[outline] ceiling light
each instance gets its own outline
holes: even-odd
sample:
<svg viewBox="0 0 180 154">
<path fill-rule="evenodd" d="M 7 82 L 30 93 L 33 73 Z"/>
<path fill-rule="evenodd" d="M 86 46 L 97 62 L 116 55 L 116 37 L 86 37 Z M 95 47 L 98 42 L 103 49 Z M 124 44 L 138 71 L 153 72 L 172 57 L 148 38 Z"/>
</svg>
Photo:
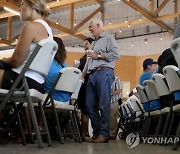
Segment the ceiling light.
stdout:
<svg viewBox="0 0 180 154">
<path fill-rule="evenodd" d="M 10 12 L 16 15 L 20 15 L 20 13 L 7 7 L 3 7 L 4 9 L 5 10 Z"/>
</svg>

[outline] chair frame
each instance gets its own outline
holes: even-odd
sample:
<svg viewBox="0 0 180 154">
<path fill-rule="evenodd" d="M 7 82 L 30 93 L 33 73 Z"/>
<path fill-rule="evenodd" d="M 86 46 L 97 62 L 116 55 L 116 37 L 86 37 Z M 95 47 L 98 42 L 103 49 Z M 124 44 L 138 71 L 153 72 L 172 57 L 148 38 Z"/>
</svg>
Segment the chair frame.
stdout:
<svg viewBox="0 0 180 154">
<path fill-rule="evenodd" d="M 43 148 L 41 135 L 38 126 L 37 120 L 33 106 L 32 99 L 34 99 L 38 101 L 38 105 L 39 105 L 43 123 L 44 125 L 45 134 L 47 135 L 48 146 L 52 146 L 51 138 L 50 137 L 44 112 L 40 101 L 42 101 L 43 100 L 38 100 L 38 98 L 31 98 L 31 96 L 27 82 L 25 75 L 25 73 L 30 67 L 33 61 L 44 44 L 42 44 L 44 40 L 41 41 L 39 42 L 30 56 L 27 61 L 25 65 L 20 73 L 16 79 L 11 87 L 5 95 L 0 97 L 0 101 L 1 99 L 2 101 L 0 105 L 0 112 L 1 112 L 9 100 L 14 102 L 18 101 L 21 103 L 25 103 L 19 101 L 19 97 L 25 97 L 25 99 L 28 105 L 30 113 L 31 119 L 32 117 L 32 122 L 34 127 L 35 133 L 37 140 L 38 146 L 39 148 Z M 54 52 L 53 56 L 54 56 L 56 51 L 57 51 L 57 44 L 52 40 L 48 40 L 55 43 L 55 45 L 53 48 L 53 52 Z M 23 83 L 22 87 L 19 90 L 17 87 L 20 82 L 21 80 Z M 24 141 L 24 138 L 22 130 L 21 130 L 23 139 Z M 24 88 L 24 91 L 22 91 L 22 88 Z M 46 43 L 48 42 L 44 42 Z M 46 38 L 45 40 L 46 41 Z"/>
</svg>

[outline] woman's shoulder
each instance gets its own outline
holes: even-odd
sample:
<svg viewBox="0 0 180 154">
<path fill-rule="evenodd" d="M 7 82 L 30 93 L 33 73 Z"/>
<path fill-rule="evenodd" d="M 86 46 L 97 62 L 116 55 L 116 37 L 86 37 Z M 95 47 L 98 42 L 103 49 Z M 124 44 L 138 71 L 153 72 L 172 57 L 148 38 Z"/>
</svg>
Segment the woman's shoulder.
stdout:
<svg viewBox="0 0 180 154">
<path fill-rule="evenodd" d="M 35 32 L 41 30 L 43 26 L 41 23 L 37 22 L 34 22 L 31 21 L 27 22 L 25 25 L 24 23 L 23 29 L 29 31 L 31 34 L 33 30 Z M 31 30 L 32 30 L 32 31 L 31 32 Z"/>
</svg>

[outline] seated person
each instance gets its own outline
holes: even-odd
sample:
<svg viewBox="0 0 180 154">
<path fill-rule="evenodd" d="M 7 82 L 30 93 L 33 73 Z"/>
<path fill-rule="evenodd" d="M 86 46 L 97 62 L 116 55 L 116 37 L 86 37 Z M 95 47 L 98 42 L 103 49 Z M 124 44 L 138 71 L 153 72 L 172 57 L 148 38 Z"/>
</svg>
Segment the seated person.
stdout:
<svg viewBox="0 0 180 154">
<path fill-rule="evenodd" d="M 46 78 L 45 85 L 45 91 L 48 93 L 53 85 L 53 84 L 55 81 L 58 75 L 58 74 L 62 68 L 67 67 L 67 64 L 65 62 L 66 56 L 66 52 L 65 47 L 61 39 L 57 37 L 54 37 L 54 39 L 57 43 L 58 45 L 58 49 L 56 54 L 53 60 L 48 74 Z M 69 92 L 54 90 L 52 95 L 53 99 L 60 102 L 65 102 L 63 103 L 69 102 L 71 94 Z"/>
<path fill-rule="evenodd" d="M 139 84 L 142 85 L 144 84 L 142 83 L 146 80 L 151 79 L 152 74 L 155 70 L 157 67 L 157 62 L 150 58 L 146 59 L 143 61 L 143 72 L 140 77 L 139 80 Z"/>
<path fill-rule="evenodd" d="M 44 21 L 44 17 L 48 15 L 49 13 L 47 9 L 45 0 L 22 0 L 20 7 L 20 19 L 23 21 L 27 21 L 23 27 L 19 37 L 18 40 L 16 47 L 12 56 L 8 58 L 3 58 L 0 63 L 4 63 L 4 64 L 9 67 L 0 68 L 0 87 L 4 89 L 10 89 L 10 88 L 17 77 L 26 63 L 28 59 L 34 50 L 38 42 L 44 39 L 53 39 L 52 32 L 52 31 L 48 24 Z M 32 88 L 37 90 L 41 92 L 44 92 L 44 82 L 45 80 L 43 76 L 39 73 L 29 70 L 25 73 L 25 74 L 29 88 L 31 89 Z M 27 13 L 27 12 L 31 12 L 32 13 Z M 19 84 L 20 88 L 21 84 Z"/>
<path fill-rule="evenodd" d="M 178 66 L 173 54 L 172 53 L 170 48 L 167 49 L 163 51 L 163 52 L 159 57 L 157 62 L 159 67 L 158 72 L 159 73 L 163 74 L 163 72 L 162 71 L 165 66 L 169 65 L 173 65 L 177 67 L 178 67 Z"/>
</svg>

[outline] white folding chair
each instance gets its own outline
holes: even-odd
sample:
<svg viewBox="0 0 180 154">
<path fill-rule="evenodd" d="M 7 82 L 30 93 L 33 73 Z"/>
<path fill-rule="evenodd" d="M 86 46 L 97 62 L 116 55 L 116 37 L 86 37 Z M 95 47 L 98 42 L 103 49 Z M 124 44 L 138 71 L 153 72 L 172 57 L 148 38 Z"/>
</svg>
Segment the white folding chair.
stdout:
<svg viewBox="0 0 180 154">
<path fill-rule="evenodd" d="M 170 135 L 170 132 L 173 126 L 174 120 L 174 115 L 175 117 L 176 113 L 180 113 L 180 72 L 179 68 L 176 68 L 178 67 L 172 65 L 168 65 L 163 68 L 163 72 L 166 78 L 168 85 L 169 88 L 171 93 L 174 95 L 174 103 L 172 109 L 172 116 L 171 121 L 167 135 Z M 177 124 L 178 122 L 178 128 L 176 132 L 176 136 L 177 138 L 180 134 L 180 121 L 176 121 Z M 177 149 L 178 145 L 178 143 L 175 143 L 173 147 L 173 149 Z"/>
<path fill-rule="evenodd" d="M 0 89 L 0 101 L 2 101 L 0 104 L 0 112 L 2 111 L 5 106 L 9 101 L 14 102 L 18 102 L 21 104 L 25 102 L 27 102 L 32 120 L 39 149 L 40 148 L 42 148 L 42 141 L 39 128 L 38 127 L 37 121 L 32 103 L 37 102 L 40 108 L 41 113 L 45 131 L 44 134 L 47 134 L 47 138 L 48 144 L 50 147 L 52 145 L 50 136 L 46 121 L 46 118 L 45 118 L 43 109 L 41 105 L 41 101 L 43 100 L 43 94 L 38 91 L 34 89 L 29 89 L 24 73 L 29 69 L 35 71 L 45 76 L 47 75 L 53 58 L 58 48 L 58 46 L 56 42 L 52 40 L 48 39 L 45 39 L 40 41 L 37 45 L 35 49 L 28 59 L 27 63 L 25 65 L 10 89 L 11 90 Z M 18 84 L 22 81 L 23 82 L 23 86 L 19 89 L 17 88 Z M 24 137 L 22 133 L 22 137 L 24 141 Z"/>
<path fill-rule="evenodd" d="M 180 37 L 179 37 L 175 39 L 174 39 L 171 44 L 171 50 L 174 56 L 179 68 L 180 68 Z"/>
<path fill-rule="evenodd" d="M 162 121 L 164 116 L 166 117 L 165 124 L 165 126 L 163 128 L 163 133 L 161 133 L 165 135 L 166 129 L 168 127 L 170 119 L 170 109 L 172 108 L 171 106 L 173 98 L 172 97 L 171 93 L 170 93 L 168 85 L 166 79 L 164 75 L 159 73 L 155 73 L 157 74 L 153 74 L 152 79 L 155 84 L 155 85 L 157 92 L 158 96 L 160 97 L 161 103 L 161 104 L 163 107 L 160 112 L 161 114 L 160 118 L 159 119 L 155 135 L 156 136 L 158 135 L 160 131 L 160 127 L 162 127 L 162 122 L 164 121 Z"/>
<path fill-rule="evenodd" d="M 51 103 L 53 110 L 56 122 L 57 128 L 58 137 L 61 143 L 63 143 L 63 135 L 70 134 L 75 136 L 75 141 L 81 142 L 81 138 L 78 126 L 76 114 L 74 105 L 69 104 L 57 101 L 52 98 L 53 91 L 54 89 L 68 92 L 72 94 L 71 97 L 73 99 L 77 99 L 78 95 L 82 82 L 82 80 L 80 80 L 81 74 L 82 74 L 80 70 L 76 68 L 72 67 L 67 67 L 62 69 L 61 69 L 57 78 L 53 85 L 44 102 L 44 106 L 47 106 L 47 104 Z M 62 111 L 62 110 L 70 114 L 70 123 L 72 128 L 71 133 L 62 133 L 61 128 L 59 121 L 59 118 L 62 118 L 58 116 L 58 112 Z"/>
</svg>

